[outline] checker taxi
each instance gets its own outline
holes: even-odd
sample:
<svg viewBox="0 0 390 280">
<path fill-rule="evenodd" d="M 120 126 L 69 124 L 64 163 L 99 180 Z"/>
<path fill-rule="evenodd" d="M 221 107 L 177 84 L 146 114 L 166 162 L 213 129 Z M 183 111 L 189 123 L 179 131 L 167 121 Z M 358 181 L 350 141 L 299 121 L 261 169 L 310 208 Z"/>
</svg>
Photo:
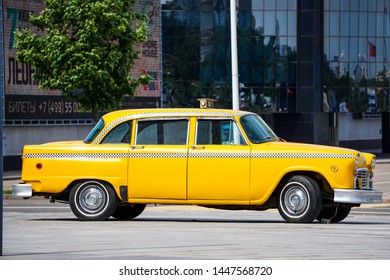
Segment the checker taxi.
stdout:
<svg viewBox="0 0 390 280">
<path fill-rule="evenodd" d="M 83 141 L 56 142 L 39 145 L 26 145 L 23 150 L 22 161 L 22 182 L 13 186 L 13 196 L 20 197 L 44 196 L 53 202 L 57 201 L 69 203 L 72 211 L 81 220 L 105 220 L 111 217 L 118 219 L 133 219 L 143 212 L 147 204 L 188 204 L 228 210 L 262 210 L 277 208 L 284 221 L 295 223 L 311 222 L 315 220 L 325 222 L 339 222 L 347 217 L 351 209 L 365 203 L 382 203 L 382 193 L 373 189 L 373 171 L 375 164 L 375 155 L 352 150 L 326 146 L 291 143 L 279 139 L 259 116 L 250 112 L 214 109 L 139 109 L 117 111 L 105 114 Z"/>
</svg>

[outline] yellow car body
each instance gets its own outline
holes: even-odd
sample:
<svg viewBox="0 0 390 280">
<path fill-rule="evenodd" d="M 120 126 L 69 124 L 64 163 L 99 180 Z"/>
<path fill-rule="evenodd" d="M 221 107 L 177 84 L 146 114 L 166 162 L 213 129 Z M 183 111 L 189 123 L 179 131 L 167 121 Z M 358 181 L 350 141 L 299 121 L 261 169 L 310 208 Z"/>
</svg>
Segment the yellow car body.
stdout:
<svg viewBox="0 0 390 280">
<path fill-rule="evenodd" d="M 144 209 L 146 204 L 187 204 L 226 209 L 244 209 L 263 210 L 276 207 L 287 222 L 310 222 L 314 220 L 338 222 L 346 217 L 352 207 L 365 203 L 381 203 L 383 193 L 373 190 L 372 176 L 375 165 L 375 155 L 336 147 L 285 142 L 277 137 L 258 116 L 250 112 L 212 109 L 139 109 L 117 111 L 105 114 L 84 141 L 55 142 L 38 145 L 26 145 L 23 150 L 22 161 L 22 183 L 13 185 L 13 195 L 17 197 L 45 196 L 52 199 L 69 202 L 75 215 L 82 220 L 105 220 L 112 216 L 119 219 L 130 219 L 139 215 Z"/>
</svg>

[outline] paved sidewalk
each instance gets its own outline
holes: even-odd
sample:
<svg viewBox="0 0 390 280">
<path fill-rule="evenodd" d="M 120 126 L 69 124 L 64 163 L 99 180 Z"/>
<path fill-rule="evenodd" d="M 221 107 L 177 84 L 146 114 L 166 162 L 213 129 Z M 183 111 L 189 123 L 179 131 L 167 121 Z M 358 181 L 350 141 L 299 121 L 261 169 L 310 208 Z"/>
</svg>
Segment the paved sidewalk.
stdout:
<svg viewBox="0 0 390 280">
<path fill-rule="evenodd" d="M 389 164 L 390 162 L 390 154 L 376 154 L 377 159 L 377 163 L 380 164 Z"/>
<path fill-rule="evenodd" d="M 21 171 L 3 171 L 3 180 L 16 180 L 21 178 Z"/>
</svg>

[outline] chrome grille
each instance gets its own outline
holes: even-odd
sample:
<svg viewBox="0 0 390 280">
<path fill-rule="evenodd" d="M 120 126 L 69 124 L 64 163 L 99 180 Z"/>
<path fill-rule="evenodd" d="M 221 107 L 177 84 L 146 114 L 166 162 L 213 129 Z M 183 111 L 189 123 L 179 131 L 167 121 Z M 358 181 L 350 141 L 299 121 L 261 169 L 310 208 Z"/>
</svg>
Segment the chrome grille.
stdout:
<svg viewBox="0 0 390 280">
<path fill-rule="evenodd" d="M 360 168 L 355 170 L 355 174 L 354 187 L 356 189 L 372 190 L 372 185 L 370 182 L 370 176 L 367 168 Z"/>
</svg>

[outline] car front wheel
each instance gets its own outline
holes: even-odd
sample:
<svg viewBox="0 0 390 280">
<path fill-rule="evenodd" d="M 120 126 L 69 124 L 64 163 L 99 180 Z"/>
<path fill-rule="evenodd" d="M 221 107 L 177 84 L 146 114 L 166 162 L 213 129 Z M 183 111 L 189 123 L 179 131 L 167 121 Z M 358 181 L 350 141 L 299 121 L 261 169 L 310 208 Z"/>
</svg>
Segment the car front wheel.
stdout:
<svg viewBox="0 0 390 280">
<path fill-rule="evenodd" d="M 311 222 L 318 217 L 322 207 L 322 200 L 321 191 L 317 183 L 312 178 L 301 175 L 296 175 L 289 178 L 282 186 L 278 194 L 278 211 L 285 221 L 292 223 L 307 223 Z"/>
<path fill-rule="evenodd" d="M 108 219 L 114 212 L 117 207 L 117 201 L 115 191 L 111 187 L 104 183 L 96 181 L 87 181 L 78 184 L 71 189 L 70 196 L 70 206 L 73 213 L 81 220 L 96 221 L 100 221 Z"/>
<path fill-rule="evenodd" d="M 351 208 L 352 207 L 341 204 L 340 205 L 336 205 L 332 207 L 324 208 L 316 219 L 320 222 L 327 221 L 328 219 L 330 223 L 337 223 L 345 219 L 349 214 L 351 210 Z"/>
</svg>

